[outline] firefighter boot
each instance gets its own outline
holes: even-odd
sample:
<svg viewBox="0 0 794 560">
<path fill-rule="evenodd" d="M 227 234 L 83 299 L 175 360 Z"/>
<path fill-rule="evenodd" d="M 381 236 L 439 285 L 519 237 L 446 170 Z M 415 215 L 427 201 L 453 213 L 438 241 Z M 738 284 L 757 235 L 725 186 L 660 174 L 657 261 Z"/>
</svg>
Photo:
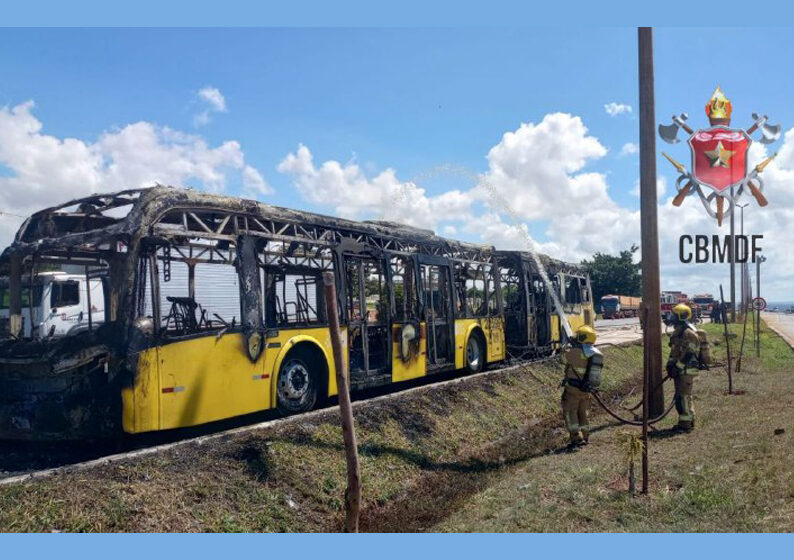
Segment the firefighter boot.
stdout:
<svg viewBox="0 0 794 560">
<path fill-rule="evenodd" d="M 587 441 L 580 431 L 575 433 L 570 433 L 569 441 L 568 446 L 567 444 L 568 449 L 574 449 L 583 446 L 587 444 Z"/>
</svg>

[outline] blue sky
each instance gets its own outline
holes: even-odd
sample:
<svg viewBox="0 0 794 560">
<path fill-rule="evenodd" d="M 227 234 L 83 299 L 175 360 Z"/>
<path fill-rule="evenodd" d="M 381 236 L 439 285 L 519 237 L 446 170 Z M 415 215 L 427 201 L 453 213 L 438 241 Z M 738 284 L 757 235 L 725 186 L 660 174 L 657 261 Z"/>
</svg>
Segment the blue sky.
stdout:
<svg viewBox="0 0 794 560">
<path fill-rule="evenodd" d="M 0 89 L 0 104 L 13 104 L 33 98 L 48 134 L 92 138 L 109 128 L 144 119 L 183 130 L 192 130 L 193 93 L 209 83 L 223 92 L 230 109 L 200 132 L 214 143 L 233 138 L 241 142 L 249 158 L 276 188 L 288 183 L 274 171 L 278 162 L 301 142 L 310 146 L 317 159 L 347 160 L 355 154 L 360 161 L 379 168 L 393 167 L 409 178 L 437 164 L 455 162 L 482 172 L 486 153 L 506 131 L 558 110 L 589 116 L 587 126 L 606 143 L 620 146 L 636 137 L 636 121 L 609 118 L 602 105 L 615 100 L 631 103 L 635 79 L 634 34 L 630 31 L 602 31 L 585 41 L 561 46 L 561 30 L 369 30 L 347 29 L 321 30 L 88 30 L 6 30 L 0 37 L 0 67 L 5 78 Z M 277 189 L 280 203 L 293 203 L 288 191 Z M 631 188 L 636 172 L 629 163 L 625 181 Z M 613 58 L 619 51 L 629 55 L 619 64 Z"/>
<path fill-rule="evenodd" d="M 285 157 L 305 144 L 317 166 L 326 161 L 355 162 L 370 179 L 391 167 L 400 181 L 416 179 L 429 196 L 473 187 L 472 179 L 451 174 L 422 177 L 436 166 L 454 164 L 481 174 L 489 170 L 488 151 L 523 123 L 539 123 L 547 115 L 560 111 L 580 118 L 587 130 L 608 152 L 602 156 L 589 156 L 575 172 L 603 174 L 611 201 L 628 212 L 637 210 L 639 199 L 632 193 L 638 174 L 637 154 L 620 155 L 624 144 L 638 141 L 636 32 L 634 28 L 391 29 L 62 29 L 34 30 L 4 29 L 0 36 L 0 106 L 12 107 L 33 99 L 32 113 L 42 124 L 41 133 L 60 139 L 75 138 L 90 144 L 106 133 L 140 121 L 202 137 L 212 148 L 232 139 L 240 145 L 246 164 L 255 167 L 272 189 L 268 202 L 336 214 L 334 206 L 298 194 L 295 176 L 276 170 Z M 715 86 L 720 83 L 734 106 L 734 126 L 749 127 L 751 111 L 765 112 L 787 129 L 794 123 L 786 31 L 754 30 L 656 29 L 655 41 L 658 120 L 666 120 L 675 112 L 687 111 L 694 127 L 707 125 L 703 107 Z M 197 93 L 209 85 L 224 96 L 226 111 L 210 111 L 207 124 L 196 125 L 196 115 L 208 109 Z M 547 230 L 549 219 L 536 216 L 530 226 L 532 237 L 540 242 L 562 242 Z M 658 165 L 670 195 L 675 175 L 661 156 Z M 657 143 L 685 164 L 689 157 L 684 144 L 672 147 Z M 632 106 L 633 111 L 610 116 L 604 106 L 613 102 Z M 242 193 L 239 177 L 230 177 L 225 191 Z M 457 228 L 457 236 L 477 241 L 478 233 Z M 0 177 L 14 174 L 0 157 Z M 185 183 L 201 187 L 199 179 L 186 178 Z M 704 212 L 703 232 L 711 231 Z M 106 191 L 128 186 L 108 184 Z"/>
<path fill-rule="evenodd" d="M 588 128 L 612 153 L 591 169 L 610 173 L 615 198 L 627 204 L 636 203 L 629 194 L 637 174 L 635 157 L 615 161 L 624 142 L 637 141 L 635 29 L 486 29 L 260 29 L 168 30 L 114 29 L 4 30 L 0 38 L 0 104 L 11 105 L 33 98 L 46 132 L 59 136 L 95 137 L 107 129 L 143 119 L 183 130 L 192 129 L 193 93 L 209 83 L 223 92 L 230 110 L 200 132 L 213 143 L 232 138 L 239 140 L 252 161 L 276 188 L 286 180 L 272 172 L 280 159 L 300 142 L 310 145 L 317 159 L 347 159 L 353 155 L 377 168 L 392 167 L 408 178 L 440 163 L 454 162 L 483 171 L 487 152 L 506 131 L 558 110 L 582 116 Z M 769 43 L 769 30 L 660 30 L 656 31 L 657 112 L 660 116 L 686 110 L 693 119 L 703 119 L 702 106 L 716 83 L 722 84 L 737 109 L 736 121 L 749 120 L 749 112 L 763 109 L 783 121 L 794 122 L 794 112 L 784 93 L 791 78 L 779 68 L 787 49 L 785 32 Z M 603 104 L 614 101 L 633 105 L 635 113 L 618 119 L 607 115 Z M 278 190 L 284 204 L 290 202 L 289 192 Z"/>
</svg>

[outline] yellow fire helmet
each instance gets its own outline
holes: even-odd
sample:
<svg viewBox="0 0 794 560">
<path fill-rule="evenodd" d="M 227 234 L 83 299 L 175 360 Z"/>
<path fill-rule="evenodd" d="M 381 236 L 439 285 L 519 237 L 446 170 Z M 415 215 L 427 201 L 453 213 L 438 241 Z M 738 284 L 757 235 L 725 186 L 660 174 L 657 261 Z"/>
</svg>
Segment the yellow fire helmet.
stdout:
<svg viewBox="0 0 794 560">
<path fill-rule="evenodd" d="M 585 344 L 594 344 L 596 341 L 596 333 L 594 329 L 588 325 L 584 325 L 579 327 L 576 331 L 576 339 L 578 343 Z"/>
<path fill-rule="evenodd" d="M 682 303 L 680 303 L 673 307 L 672 312 L 675 317 L 680 321 L 689 321 L 692 317 L 692 311 L 690 307 Z"/>
</svg>

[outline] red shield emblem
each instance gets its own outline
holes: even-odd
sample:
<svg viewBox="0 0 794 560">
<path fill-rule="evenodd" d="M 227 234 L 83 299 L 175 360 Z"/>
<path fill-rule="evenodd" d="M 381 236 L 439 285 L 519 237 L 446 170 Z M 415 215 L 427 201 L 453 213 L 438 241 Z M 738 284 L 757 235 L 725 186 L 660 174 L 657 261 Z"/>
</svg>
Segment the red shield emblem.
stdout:
<svg viewBox="0 0 794 560">
<path fill-rule="evenodd" d="M 709 129 L 696 131 L 688 140 L 692 153 L 692 166 L 694 178 L 701 184 L 709 187 L 720 193 L 740 184 L 744 181 L 747 175 L 747 152 L 752 141 L 744 130 L 736 130 L 718 126 Z"/>
</svg>

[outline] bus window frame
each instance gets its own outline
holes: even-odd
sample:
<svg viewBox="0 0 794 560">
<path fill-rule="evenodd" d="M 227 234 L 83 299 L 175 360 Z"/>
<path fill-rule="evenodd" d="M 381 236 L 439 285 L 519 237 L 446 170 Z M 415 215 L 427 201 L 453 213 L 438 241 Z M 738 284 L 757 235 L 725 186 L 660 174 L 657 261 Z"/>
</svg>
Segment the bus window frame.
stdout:
<svg viewBox="0 0 794 560">
<path fill-rule="evenodd" d="M 136 303 L 134 307 L 136 317 L 145 317 L 145 301 L 139 301 L 141 297 L 145 298 L 148 289 L 152 307 L 153 332 L 157 345 L 210 336 L 216 336 L 220 333 L 227 334 L 244 332 L 243 317 L 244 317 L 242 283 L 238 281 L 238 299 L 240 307 L 240 320 L 232 324 L 214 324 L 210 327 L 180 334 L 168 330 L 163 323 L 163 307 L 160 295 L 160 265 L 166 260 L 179 262 L 195 269 L 197 264 L 210 265 L 233 266 L 237 274 L 240 270 L 237 261 L 239 254 L 237 241 L 223 241 L 228 244 L 229 258 L 223 259 L 219 251 L 212 247 L 207 248 L 209 253 L 221 256 L 222 260 L 201 261 L 182 255 L 175 257 L 170 253 L 175 249 L 187 249 L 191 244 L 184 245 L 176 243 L 174 239 L 164 240 L 158 239 L 153 243 L 147 243 L 145 238 L 142 242 L 144 247 L 139 257 L 139 264 L 135 270 L 135 291 Z M 147 284 L 140 290 L 140 263 L 144 263 Z M 190 239 L 210 241 L 218 241 L 200 236 L 194 236 Z M 205 249 L 198 244 L 193 244 L 193 249 Z M 210 317 L 212 323 L 218 323 L 217 319 Z M 158 254 L 160 250 L 164 251 L 162 255 Z"/>
<path fill-rule="evenodd" d="M 399 252 L 390 252 L 384 252 L 384 259 L 386 267 L 387 290 L 390 303 L 390 320 L 392 324 L 400 324 L 415 323 L 418 325 L 423 312 L 421 299 L 420 284 L 421 280 L 418 266 L 413 255 Z M 394 287 L 394 271 L 392 265 L 392 258 L 398 258 L 411 263 L 412 287 L 414 298 L 414 305 L 406 308 L 412 307 L 410 315 L 403 317 L 401 310 L 398 312 L 396 301 L 396 293 Z M 406 271 L 401 274 L 403 278 L 403 286 L 405 286 L 405 281 Z"/>
<path fill-rule="evenodd" d="M 277 265 L 269 264 L 260 266 L 264 271 L 264 281 L 262 285 L 263 313 L 263 320 L 266 329 L 286 330 L 328 327 L 329 323 L 322 288 L 323 284 L 322 275 L 324 270 L 307 266 L 293 265 Z M 286 277 L 291 275 L 296 276 L 316 276 L 317 286 L 321 289 L 317 289 L 316 306 L 317 321 L 280 323 L 276 312 L 275 299 L 269 303 L 268 296 L 271 289 L 276 297 L 276 285 L 279 276 L 283 276 L 285 280 L 284 288 L 286 291 Z M 271 320 L 271 308 L 270 303 L 272 303 L 273 316 L 276 320 Z M 337 287 L 336 294 L 338 300 L 340 291 Z"/>
</svg>

